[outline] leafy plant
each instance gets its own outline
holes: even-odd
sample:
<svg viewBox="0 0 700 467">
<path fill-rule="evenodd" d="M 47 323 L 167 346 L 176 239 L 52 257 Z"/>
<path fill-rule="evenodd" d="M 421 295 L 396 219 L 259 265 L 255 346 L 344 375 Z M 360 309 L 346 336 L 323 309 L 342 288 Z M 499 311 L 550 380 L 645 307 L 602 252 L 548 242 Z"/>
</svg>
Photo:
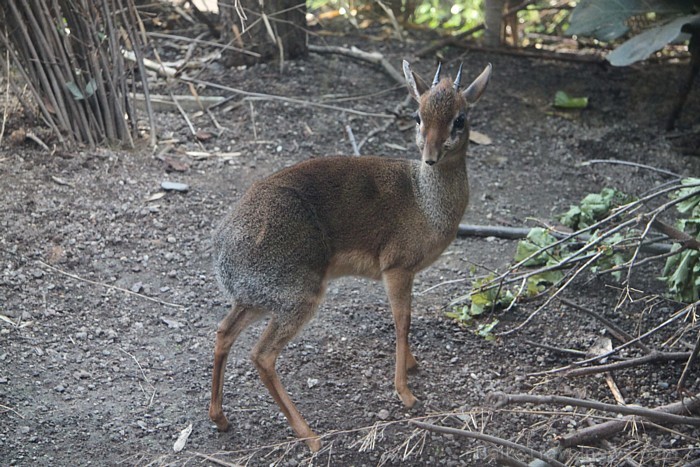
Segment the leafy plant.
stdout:
<svg viewBox="0 0 700 467">
<path fill-rule="evenodd" d="M 569 35 L 591 36 L 602 41 L 613 41 L 630 32 L 630 24 L 634 22 L 652 24 L 642 32 L 634 36 L 619 46 L 606 57 L 613 66 L 625 66 L 646 58 L 650 55 L 682 37 L 681 28 L 686 24 L 700 17 L 692 14 L 698 8 L 694 0 L 581 0 L 574 9 L 571 15 L 569 27 L 567 31 Z"/>
<path fill-rule="evenodd" d="M 592 225 L 607 216 L 610 211 L 617 207 L 633 202 L 635 198 L 625 194 L 618 190 L 611 188 L 605 188 L 599 193 L 593 193 L 589 194 L 576 206 L 571 206 L 566 213 L 559 217 L 559 221 L 564 225 L 573 229 L 578 230 Z"/>
<path fill-rule="evenodd" d="M 673 251 L 679 251 L 679 253 L 668 258 L 663 271 L 661 279 L 665 281 L 670 291 L 677 299 L 687 302 L 692 302 L 700 299 L 700 252 L 696 249 L 689 249 L 681 251 L 681 245 L 677 243 L 673 245 Z M 676 225 L 678 229 L 700 241 L 700 187 L 700 178 L 688 178 L 681 181 L 683 187 L 674 194 L 675 199 L 684 199 L 675 206 L 679 212 L 687 217 L 679 220 Z"/>
<path fill-rule="evenodd" d="M 495 287 L 491 286 L 494 276 L 490 275 L 476 280 L 472 283 L 472 293 L 470 294 L 471 304 L 453 307 L 453 311 L 446 312 L 446 316 L 456 320 L 461 324 L 467 326 L 473 325 L 475 319 L 481 315 L 487 310 L 505 308 L 512 304 L 514 297 L 511 291 L 505 288 Z M 494 338 L 492 331 L 494 327 L 498 324 L 498 320 L 494 319 L 489 323 L 481 323 L 477 325 L 476 332 L 480 336 L 490 340 Z"/>
<path fill-rule="evenodd" d="M 523 266 L 527 267 L 546 266 L 556 267 L 566 255 L 564 249 L 555 247 L 551 248 L 558 240 L 545 229 L 541 228 L 532 228 L 526 238 L 518 243 L 514 260 L 517 264 L 523 262 Z M 547 286 L 557 284 L 563 279 L 564 275 L 561 271 L 555 269 L 540 272 L 529 276 L 526 281 L 525 296 L 530 297 L 535 296 L 544 290 Z"/>
<path fill-rule="evenodd" d="M 429 0 L 423 1 L 415 8 L 414 19 L 415 23 L 424 25 L 434 29 L 440 28 L 445 29 L 451 29 L 457 32 L 471 28 L 483 21 L 483 0 L 463 0 L 452 2 L 445 2 L 438 0 Z"/>
</svg>

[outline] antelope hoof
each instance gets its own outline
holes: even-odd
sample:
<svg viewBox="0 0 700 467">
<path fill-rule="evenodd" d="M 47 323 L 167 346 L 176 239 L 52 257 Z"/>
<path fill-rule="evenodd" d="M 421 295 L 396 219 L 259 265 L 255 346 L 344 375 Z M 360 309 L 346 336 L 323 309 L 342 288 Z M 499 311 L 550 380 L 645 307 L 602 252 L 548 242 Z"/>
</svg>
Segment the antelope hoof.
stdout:
<svg viewBox="0 0 700 467">
<path fill-rule="evenodd" d="M 407 391 L 403 394 L 399 394 L 399 396 L 405 407 L 409 409 L 414 407 L 418 401 L 418 399 L 409 391 Z"/>
<path fill-rule="evenodd" d="M 225 415 L 222 413 L 217 415 L 210 415 L 211 420 L 214 422 L 219 432 L 226 432 L 230 429 L 230 425 Z"/>
<path fill-rule="evenodd" d="M 311 452 L 315 453 L 321 450 L 322 444 L 321 439 L 317 437 L 313 437 L 311 438 L 307 438 L 305 441 Z"/>
</svg>

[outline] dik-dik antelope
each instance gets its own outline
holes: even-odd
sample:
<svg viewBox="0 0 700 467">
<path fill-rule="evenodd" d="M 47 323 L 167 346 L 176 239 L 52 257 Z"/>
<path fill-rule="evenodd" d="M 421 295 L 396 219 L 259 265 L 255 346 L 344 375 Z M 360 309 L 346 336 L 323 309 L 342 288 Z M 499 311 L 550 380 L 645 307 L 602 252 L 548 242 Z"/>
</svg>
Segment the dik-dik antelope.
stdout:
<svg viewBox="0 0 700 467">
<path fill-rule="evenodd" d="M 440 79 L 440 66 L 430 87 L 403 61 L 403 69 L 409 92 L 419 105 L 416 115 L 416 142 L 421 152 L 421 162 L 375 157 L 332 157 L 309 160 L 283 170 L 253 184 L 219 226 L 214 235 L 214 265 L 217 279 L 233 301 L 233 308 L 219 325 L 216 336 L 211 399 L 209 415 L 220 431 L 227 431 L 229 423 L 221 408 L 225 367 L 230 348 L 241 332 L 257 319 L 270 315 L 269 322 L 250 354 L 262 381 L 298 436 L 314 451 L 320 450 L 321 440 L 311 429 L 285 390 L 275 370 L 276 360 L 285 346 L 313 316 L 323 296 L 329 280 L 343 275 L 357 275 L 383 281 L 390 302 L 396 330 L 395 388 L 403 404 L 410 409 L 417 401 L 407 384 L 407 372 L 418 364 L 409 347 L 408 339 L 411 316 L 412 284 L 416 274 L 434 262 L 454 238 L 468 202 L 468 185 L 466 157 L 469 138 L 468 111 L 484 92 L 491 74 L 491 64 L 465 89 L 461 89 L 461 67 L 454 81 L 449 78 Z"/>
</svg>

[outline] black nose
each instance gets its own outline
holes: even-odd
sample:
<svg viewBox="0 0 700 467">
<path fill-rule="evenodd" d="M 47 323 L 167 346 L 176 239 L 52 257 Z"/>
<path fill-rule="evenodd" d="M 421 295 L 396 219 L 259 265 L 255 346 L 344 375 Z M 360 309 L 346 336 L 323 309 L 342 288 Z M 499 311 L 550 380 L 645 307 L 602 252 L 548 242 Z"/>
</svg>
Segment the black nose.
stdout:
<svg viewBox="0 0 700 467">
<path fill-rule="evenodd" d="M 426 164 L 431 165 L 431 166 L 435 164 L 436 161 L 430 160 L 426 160 L 426 162 L 425 160 Z"/>
</svg>

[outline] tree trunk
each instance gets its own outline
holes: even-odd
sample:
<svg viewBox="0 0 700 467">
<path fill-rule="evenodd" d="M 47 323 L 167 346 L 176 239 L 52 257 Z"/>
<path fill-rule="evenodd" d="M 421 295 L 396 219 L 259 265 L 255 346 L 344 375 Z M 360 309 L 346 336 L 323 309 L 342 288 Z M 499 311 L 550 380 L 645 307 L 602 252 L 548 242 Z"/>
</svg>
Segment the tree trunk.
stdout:
<svg viewBox="0 0 700 467">
<path fill-rule="evenodd" d="M 484 45 L 492 47 L 497 47 L 501 45 L 502 41 L 502 14 L 503 16 L 506 0 L 485 0 L 484 11 L 485 20 Z"/>
<path fill-rule="evenodd" d="M 240 7 L 236 8 L 236 0 L 219 0 L 219 8 L 223 27 L 222 38 L 224 42 L 260 55 L 259 57 L 232 51 L 227 52 L 225 59 L 227 66 L 233 66 L 275 60 L 293 59 L 306 57 L 308 53 L 306 39 L 306 3 L 301 0 L 239 0 Z"/>
</svg>

